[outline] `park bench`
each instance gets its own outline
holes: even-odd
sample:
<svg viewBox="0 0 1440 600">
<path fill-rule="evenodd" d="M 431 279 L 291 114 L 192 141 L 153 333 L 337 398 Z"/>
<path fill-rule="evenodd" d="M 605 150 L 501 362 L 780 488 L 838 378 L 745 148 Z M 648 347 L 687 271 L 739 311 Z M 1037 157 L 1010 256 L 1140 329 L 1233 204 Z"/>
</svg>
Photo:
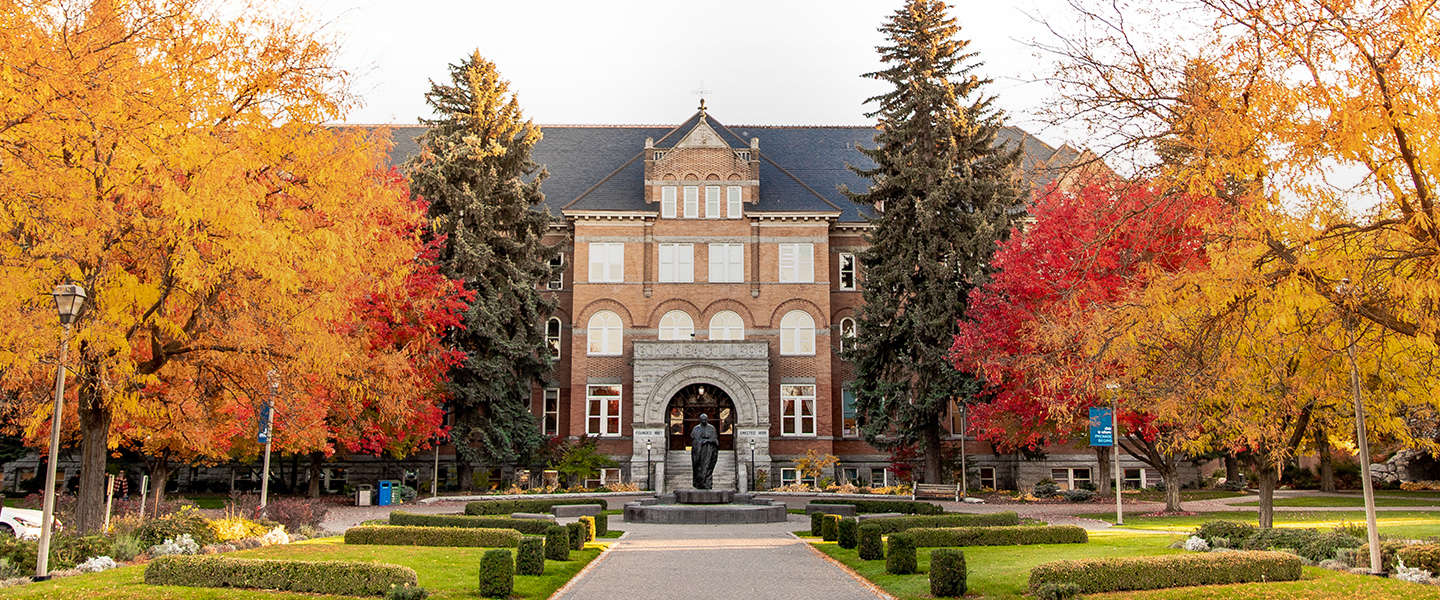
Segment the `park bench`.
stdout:
<svg viewBox="0 0 1440 600">
<path fill-rule="evenodd" d="M 960 502 L 960 488 L 958 484 L 933 484 L 915 483 L 912 492 L 912 500 L 927 499 L 945 499 Z"/>
<path fill-rule="evenodd" d="M 576 505 L 556 505 L 551 508 L 551 513 L 556 517 L 570 517 L 589 516 L 600 515 L 604 508 L 595 504 L 578 504 Z"/>
</svg>

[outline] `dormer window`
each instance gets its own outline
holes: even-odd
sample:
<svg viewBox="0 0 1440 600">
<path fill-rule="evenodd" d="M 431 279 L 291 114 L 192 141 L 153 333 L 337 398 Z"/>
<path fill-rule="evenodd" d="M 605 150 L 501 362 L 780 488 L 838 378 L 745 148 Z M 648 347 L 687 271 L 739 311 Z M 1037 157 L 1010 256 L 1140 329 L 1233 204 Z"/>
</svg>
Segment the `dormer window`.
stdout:
<svg viewBox="0 0 1440 600">
<path fill-rule="evenodd" d="M 666 154 L 666 152 L 662 150 L 655 150 L 652 155 L 652 160 L 657 161 L 663 159 Z"/>
</svg>

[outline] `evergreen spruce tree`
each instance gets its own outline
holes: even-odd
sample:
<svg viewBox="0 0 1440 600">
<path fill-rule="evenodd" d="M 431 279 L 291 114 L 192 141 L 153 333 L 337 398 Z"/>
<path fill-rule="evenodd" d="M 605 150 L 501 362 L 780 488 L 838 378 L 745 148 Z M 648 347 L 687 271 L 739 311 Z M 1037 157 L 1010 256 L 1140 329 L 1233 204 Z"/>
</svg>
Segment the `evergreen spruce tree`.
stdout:
<svg viewBox="0 0 1440 600">
<path fill-rule="evenodd" d="M 459 454 L 459 470 L 462 486 L 469 490 L 471 462 L 495 466 L 523 461 L 543 443 L 537 422 L 528 409 L 533 384 L 549 373 L 551 364 L 541 324 L 556 305 L 537 285 L 551 276 L 550 261 L 559 249 L 540 243 L 552 217 L 538 208 L 544 197 L 540 188 L 544 174 L 531 159 L 531 148 L 541 137 L 540 128 L 524 118 L 517 100 L 492 63 L 475 53 L 457 65 L 451 65 L 448 85 L 433 82 L 426 99 L 438 118 L 421 122 L 431 127 L 420 139 L 421 154 L 406 165 L 413 193 L 428 202 L 433 234 L 445 239 L 439 259 L 445 275 L 460 280 L 477 295 L 465 314 L 464 327 L 450 332 L 451 343 L 468 354 L 463 364 L 451 371 L 449 381 L 453 419 L 451 438 Z"/>
<path fill-rule="evenodd" d="M 980 387 L 974 376 L 953 369 L 946 356 L 973 289 L 984 283 L 996 242 L 1009 234 L 1011 212 L 1022 203 L 1016 175 L 1021 150 L 995 146 L 1003 116 L 979 90 L 991 81 L 973 76 L 975 54 L 964 52 L 970 42 L 956 38 L 959 28 L 940 0 L 911 0 L 881 27 L 891 45 L 878 48 L 886 69 L 865 76 L 892 83 L 894 90 L 866 101 L 879 107 L 866 115 L 880 121 L 875 147 L 860 149 L 877 164 L 873 169 L 853 169 L 873 182 L 865 193 L 845 192 L 852 201 L 875 210 L 868 248 L 860 254 L 865 304 L 859 314 L 857 343 L 845 355 L 857 367 L 852 389 L 866 440 L 879 448 L 919 445 L 925 458 L 924 482 L 940 483 L 944 475 L 941 419 L 952 399 L 975 395 Z"/>
</svg>

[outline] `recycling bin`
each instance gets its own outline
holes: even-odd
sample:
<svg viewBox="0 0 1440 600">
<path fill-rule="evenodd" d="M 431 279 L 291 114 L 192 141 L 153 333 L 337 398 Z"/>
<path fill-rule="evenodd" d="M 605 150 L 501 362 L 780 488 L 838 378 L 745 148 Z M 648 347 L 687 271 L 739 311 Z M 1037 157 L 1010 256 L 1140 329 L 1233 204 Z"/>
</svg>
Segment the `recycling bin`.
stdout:
<svg viewBox="0 0 1440 600">
<path fill-rule="evenodd" d="M 380 506 L 388 506 L 392 504 L 394 488 L 394 482 L 389 480 L 382 480 L 378 482 L 378 494 L 376 504 Z"/>
</svg>

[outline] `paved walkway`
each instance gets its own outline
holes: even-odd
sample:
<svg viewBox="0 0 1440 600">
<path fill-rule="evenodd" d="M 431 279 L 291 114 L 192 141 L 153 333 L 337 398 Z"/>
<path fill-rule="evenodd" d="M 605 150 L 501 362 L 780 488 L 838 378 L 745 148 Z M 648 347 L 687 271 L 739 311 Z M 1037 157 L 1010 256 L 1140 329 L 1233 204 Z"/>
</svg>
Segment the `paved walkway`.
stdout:
<svg viewBox="0 0 1440 600">
<path fill-rule="evenodd" d="M 871 600 L 884 598 L 840 568 L 814 553 L 805 542 L 790 536 L 787 532 L 809 528 L 808 518 L 791 514 L 789 522 L 760 525 L 668 525 L 624 523 L 617 518 L 610 521 L 613 528 L 629 532 L 587 572 L 577 578 L 560 598 L 579 600 L 635 600 L 670 599 L 701 600 L 741 598 L 752 600 L 788 599 Z"/>
</svg>

